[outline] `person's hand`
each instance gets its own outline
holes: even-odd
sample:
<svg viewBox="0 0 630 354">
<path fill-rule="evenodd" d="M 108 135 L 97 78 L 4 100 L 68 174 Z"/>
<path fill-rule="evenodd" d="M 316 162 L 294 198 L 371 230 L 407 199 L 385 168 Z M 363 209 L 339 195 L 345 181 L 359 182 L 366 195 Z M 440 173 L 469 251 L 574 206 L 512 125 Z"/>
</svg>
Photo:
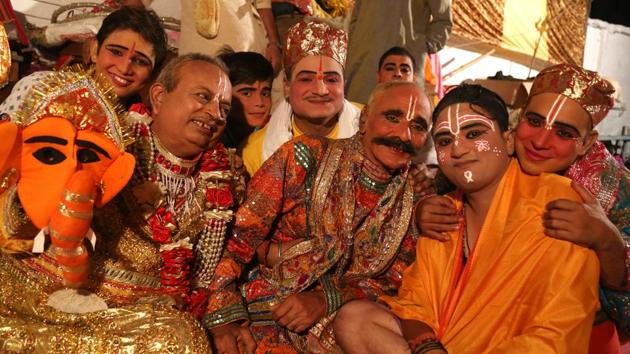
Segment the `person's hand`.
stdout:
<svg viewBox="0 0 630 354">
<path fill-rule="evenodd" d="M 413 165 L 409 171 L 411 178 L 411 182 L 413 186 L 414 191 L 417 195 L 421 197 L 432 194 L 435 194 L 436 192 L 434 181 L 428 169 L 423 163 L 419 165 Z"/>
<path fill-rule="evenodd" d="M 556 200 L 547 204 L 545 213 L 543 215 L 543 224 L 545 234 L 551 237 L 567 241 L 592 249 L 597 252 L 603 251 L 611 242 L 609 242 L 611 238 L 620 238 L 619 232 L 608 218 L 605 212 L 597 200 L 585 189 L 577 183 L 572 182 L 572 187 L 583 199 L 583 203 L 562 199 Z"/>
<path fill-rule="evenodd" d="M 253 354 L 256 348 L 256 344 L 253 337 L 250 332 L 248 326 L 249 324 L 246 322 L 240 325 L 237 323 L 230 323 L 210 329 L 210 331 L 213 341 L 213 343 L 218 353 L 233 354 L 238 354 L 242 353 L 249 354 Z"/>
<path fill-rule="evenodd" d="M 460 219 L 453 203 L 448 198 L 441 196 L 433 196 L 419 202 L 416 208 L 416 223 L 422 234 L 431 238 L 441 241 L 448 241 L 449 237 L 444 233 L 447 232 L 457 230 L 460 224 Z"/>
<path fill-rule="evenodd" d="M 312 327 L 319 319 L 323 318 L 326 312 L 326 302 L 324 293 L 320 290 L 308 291 L 292 295 L 288 297 L 280 304 L 272 308 L 272 317 L 279 325 L 297 333 L 300 333 Z"/>
<path fill-rule="evenodd" d="M 275 78 L 282 68 L 282 53 L 280 47 L 276 45 L 276 43 L 269 42 L 266 49 L 265 56 L 270 62 L 273 68 L 274 76 Z"/>
</svg>

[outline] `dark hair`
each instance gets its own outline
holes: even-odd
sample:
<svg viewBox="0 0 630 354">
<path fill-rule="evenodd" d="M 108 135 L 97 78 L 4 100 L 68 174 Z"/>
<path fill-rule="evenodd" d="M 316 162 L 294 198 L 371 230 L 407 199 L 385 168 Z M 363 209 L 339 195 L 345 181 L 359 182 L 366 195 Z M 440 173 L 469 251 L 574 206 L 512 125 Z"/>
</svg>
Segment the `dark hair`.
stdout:
<svg viewBox="0 0 630 354">
<path fill-rule="evenodd" d="M 254 52 L 241 52 L 225 51 L 218 56 L 228 68 L 229 72 L 229 76 L 232 86 L 235 86 L 239 84 L 251 84 L 257 81 L 265 81 L 271 84 L 273 80 L 273 68 L 270 62 L 261 54 Z"/>
<path fill-rule="evenodd" d="M 380 57 L 377 70 L 381 70 L 380 69 L 384 62 L 387 57 L 392 55 L 403 56 L 409 57 L 412 63 L 412 69 L 414 73 L 418 72 L 418 68 L 416 60 L 412 54 L 406 49 L 398 46 L 394 46 L 389 49 Z"/>
<path fill-rule="evenodd" d="M 509 120 L 509 114 L 505 103 L 502 98 L 492 91 L 479 85 L 473 84 L 462 84 L 449 91 L 439 102 L 433 111 L 432 120 L 435 123 L 440 113 L 449 106 L 459 103 L 469 103 L 474 111 L 476 106 L 480 108 L 485 112 L 476 112 L 485 115 L 490 115 L 490 119 L 497 121 L 501 131 L 503 132 L 508 130 Z"/>
<path fill-rule="evenodd" d="M 99 51 L 106 38 L 114 32 L 120 30 L 131 30 L 139 34 L 143 39 L 152 44 L 156 59 L 152 74 L 156 74 L 166 58 L 167 50 L 167 41 L 166 34 L 159 18 L 154 11 L 125 6 L 117 10 L 112 12 L 104 19 L 101 27 L 96 35 Z"/>
</svg>

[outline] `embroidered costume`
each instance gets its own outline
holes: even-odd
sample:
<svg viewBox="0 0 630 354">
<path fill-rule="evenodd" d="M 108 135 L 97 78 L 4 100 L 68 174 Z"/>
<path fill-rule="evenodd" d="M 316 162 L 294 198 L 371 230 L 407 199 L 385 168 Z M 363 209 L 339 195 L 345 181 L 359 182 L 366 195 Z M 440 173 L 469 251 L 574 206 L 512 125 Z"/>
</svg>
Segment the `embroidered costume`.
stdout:
<svg viewBox="0 0 630 354">
<path fill-rule="evenodd" d="M 135 170 L 132 163 L 127 177 L 118 190 L 131 180 L 119 196 L 100 210 L 95 210 L 91 225 L 97 237 L 94 249 L 90 254 L 89 273 L 81 288 L 98 295 L 107 309 L 82 314 L 61 312 L 46 305 L 48 294 L 60 288 L 65 271 L 52 246 L 39 255 L 21 255 L 18 260 L 1 254 L 0 281 L 4 284 L 25 284 L 27 288 L 20 286 L 1 287 L 2 308 L 12 314 L 8 318 L 0 317 L 2 338 L 9 338 L 20 350 L 42 352 L 99 352 L 136 351 L 209 352 L 210 348 L 205 332 L 193 316 L 200 317 L 206 309 L 208 284 L 221 253 L 228 224 L 232 219 L 232 208 L 237 202 L 238 190 L 242 190 L 242 180 L 233 165 L 233 152 L 218 145 L 191 161 L 178 159 L 162 147 L 158 138 L 151 133 L 148 113 L 142 105 L 133 106 L 127 121 L 127 136 L 135 141 L 126 148 L 136 159 Z M 18 211 L 15 194 L 3 194 L 2 225 L 26 225 L 25 216 Z M 9 238 L 16 236 L 28 237 L 26 226 L 9 234 Z M 106 182 L 102 187 L 104 191 L 118 192 Z M 87 105 L 74 102 L 64 108 L 79 108 Z"/>
<path fill-rule="evenodd" d="M 351 299 L 374 299 L 383 294 L 394 294 L 400 283 L 402 272 L 413 260 L 413 250 L 416 240 L 416 233 L 411 225 L 413 206 L 413 190 L 405 170 L 392 176 L 364 157 L 360 137 L 337 140 L 302 135 L 281 147 L 263 166 L 250 182 L 247 200 L 237 213 L 233 238 L 229 239 L 225 253 L 216 270 L 208 314 L 203 317 L 204 327 L 210 328 L 238 320 L 250 319 L 252 331 L 261 351 L 286 349 L 290 352 L 330 352 L 336 350 L 331 323 L 338 308 Z M 290 295 L 314 289 L 322 289 L 326 295 L 327 314 L 304 335 L 288 332 L 272 321 L 270 308 Z M 252 259 L 257 248 L 267 240 L 279 247 L 280 261 L 270 268 L 263 261 L 251 271 L 240 291 L 245 300 L 245 305 L 235 286 L 235 282 Z"/>
</svg>

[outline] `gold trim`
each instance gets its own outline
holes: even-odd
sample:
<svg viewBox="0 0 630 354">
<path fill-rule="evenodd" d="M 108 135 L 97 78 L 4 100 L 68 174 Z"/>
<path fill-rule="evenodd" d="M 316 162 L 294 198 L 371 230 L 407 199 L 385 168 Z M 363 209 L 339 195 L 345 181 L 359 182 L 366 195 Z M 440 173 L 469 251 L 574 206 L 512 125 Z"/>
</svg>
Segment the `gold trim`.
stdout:
<svg viewBox="0 0 630 354">
<path fill-rule="evenodd" d="M 84 220 L 88 220 L 88 221 L 92 219 L 93 213 L 92 211 L 88 212 L 82 212 L 73 210 L 61 202 L 59 204 L 59 212 L 64 216 L 70 218 L 75 218 Z"/>
<path fill-rule="evenodd" d="M 78 237 L 65 236 L 61 235 L 58 231 L 49 226 L 48 229 L 49 235 L 58 239 L 62 241 L 75 242 L 79 242 L 85 239 L 85 236 L 76 236 Z"/>
<path fill-rule="evenodd" d="M 92 195 L 84 195 L 72 192 L 66 189 L 64 189 L 64 200 L 69 202 L 82 203 L 88 202 L 93 204 L 94 200 L 94 196 Z"/>
</svg>

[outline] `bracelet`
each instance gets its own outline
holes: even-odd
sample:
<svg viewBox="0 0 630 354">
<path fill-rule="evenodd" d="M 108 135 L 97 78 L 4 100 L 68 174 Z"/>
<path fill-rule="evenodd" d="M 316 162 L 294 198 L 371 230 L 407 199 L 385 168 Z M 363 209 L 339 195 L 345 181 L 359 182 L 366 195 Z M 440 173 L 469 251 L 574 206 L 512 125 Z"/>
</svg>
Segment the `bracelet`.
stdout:
<svg viewBox="0 0 630 354">
<path fill-rule="evenodd" d="M 445 348 L 441 342 L 435 338 L 428 338 L 423 341 L 414 349 L 412 351 L 413 354 L 423 354 L 433 350 L 441 350 L 446 352 Z"/>
<path fill-rule="evenodd" d="M 416 337 L 415 338 L 408 341 L 408 345 L 412 351 L 412 352 L 419 346 L 428 340 L 437 340 L 437 338 L 435 334 L 431 332 L 428 332 L 421 334 Z"/>
<path fill-rule="evenodd" d="M 332 314 L 339 309 L 342 305 L 342 300 L 341 293 L 337 289 L 332 281 L 328 275 L 323 275 L 319 280 L 326 299 L 326 314 L 327 316 Z"/>
</svg>

